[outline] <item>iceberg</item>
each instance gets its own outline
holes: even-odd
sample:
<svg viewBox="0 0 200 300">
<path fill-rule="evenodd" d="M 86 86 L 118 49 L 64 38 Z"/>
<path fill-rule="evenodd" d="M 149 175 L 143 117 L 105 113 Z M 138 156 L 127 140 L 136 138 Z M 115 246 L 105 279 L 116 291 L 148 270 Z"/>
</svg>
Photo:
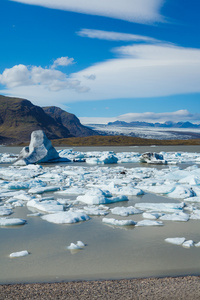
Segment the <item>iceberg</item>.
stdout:
<svg viewBox="0 0 200 300">
<path fill-rule="evenodd" d="M 100 189 L 90 189 L 85 195 L 81 195 L 77 197 L 77 199 L 78 201 L 86 203 L 92 205 L 106 204 L 118 202 L 123 201 L 128 201 L 128 200 L 127 196 L 123 195 L 118 197 L 110 197 L 112 196 L 108 191 L 104 191 Z"/>
<path fill-rule="evenodd" d="M 85 246 L 85 244 L 81 241 L 77 241 L 76 245 L 75 243 L 71 243 L 70 246 L 67 247 L 67 249 L 72 250 L 80 250 L 84 248 Z"/>
<path fill-rule="evenodd" d="M 185 213 L 181 212 L 177 213 L 169 214 L 165 214 L 159 218 L 159 220 L 172 221 L 180 221 L 187 222 L 189 219 L 189 215 Z"/>
<path fill-rule="evenodd" d="M 104 223 L 117 226 L 126 226 L 135 225 L 138 223 L 132 220 L 117 220 L 113 218 L 103 218 L 102 221 Z"/>
<path fill-rule="evenodd" d="M 147 153 L 143 153 L 140 158 L 140 162 L 142 163 L 157 164 L 167 164 L 167 162 L 164 158 L 162 154 L 159 154 L 155 152 L 145 152 Z"/>
<path fill-rule="evenodd" d="M 163 226 L 163 223 L 160 221 L 145 220 L 144 220 L 137 222 L 138 223 L 134 226 L 140 227 L 153 226 Z"/>
<path fill-rule="evenodd" d="M 35 194 L 42 194 L 48 192 L 52 192 L 60 190 L 60 186 L 48 186 L 44 187 L 35 187 L 28 190 L 28 193 Z"/>
<path fill-rule="evenodd" d="M 12 210 L 7 208 L 3 206 L 0 206 L 0 216 L 7 216 L 12 214 L 14 212 Z"/>
<path fill-rule="evenodd" d="M 75 210 L 71 209 L 68 211 L 60 212 L 52 214 L 45 215 L 41 217 L 42 219 L 52 223 L 59 224 L 70 224 L 85 221 L 89 220 L 90 218 L 87 214 L 80 210 Z"/>
<path fill-rule="evenodd" d="M 19 218 L 0 218 L 0 226 L 13 226 L 24 225 L 26 222 L 27 221 Z"/>
<path fill-rule="evenodd" d="M 172 192 L 168 193 L 168 197 L 178 199 L 182 199 L 190 197 L 192 197 L 196 196 L 196 194 L 192 188 L 190 187 L 184 186 L 180 185 L 182 186 L 176 186 L 174 190 Z"/>
<path fill-rule="evenodd" d="M 110 213 L 106 210 L 96 206 L 87 206 L 83 208 L 86 214 L 92 216 L 104 216 Z"/>
<path fill-rule="evenodd" d="M 29 255 L 29 252 L 26 250 L 22 250 L 24 251 L 14 252 L 9 255 L 11 258 L 21 257 Z"/>
<path fill-rule="evenodd" d="M 190 247 L 194 246 L 194 244 L 193 240 L 188 240 L 186 241 L 181 245 L 186 248 L 190 248 Z"/>
<path fill-rule="evenodd" d="M 123 216 L 127 216 L 137 214 L 141 214 L 143 211 L 136 208 L 132 206 L 128 206 L 130 207 L 116 207 L 112 209 L 111 210 L 112 214 Z"/>
<path fill-rule="evenodd" d="M 42 201 L 35 199 L 34 199 L 27 202 L 27 207 L 30 208 L 28 207 L 34 208 L 40 211 L 47 213 L 51 213 L 60 212 L 64 210 L 63 205 L 60 205 L 57 201 L 53 200 L 46 200 Z"/>
<path fill-rule="evenodd" d="M 177 237 L 173 238 L 167 238 L 164 240 L 168 243 L 174 244 L 177 245 L 182 245 L 185 241 L 186 239 L 183 237 Z"/>
<path fill-rule="evenodd" d="M 184 208 L 185 204 L 185 203 L 181 202 L 183 203 L 137 203 L 136 202 L 135 207 L 142 210 L 154 211 L 161 212 L 174 212 L 178 210 L 182 210 Z"/>
<path fill-rule="evenodd" d="M 66 158 L 61 158 L 56 150 L 52 145 L 50 139 L 49 141 L 45 134 L 42 130 L 36 130 L 38 131 L 33 131 L 31 135 L 31 140 L 29 146 L 22 149 L 14 165 L 25 165 L 39 163 L 56 162 L 65 160 L 66 161 L 71 161 Z"/>
</svg>

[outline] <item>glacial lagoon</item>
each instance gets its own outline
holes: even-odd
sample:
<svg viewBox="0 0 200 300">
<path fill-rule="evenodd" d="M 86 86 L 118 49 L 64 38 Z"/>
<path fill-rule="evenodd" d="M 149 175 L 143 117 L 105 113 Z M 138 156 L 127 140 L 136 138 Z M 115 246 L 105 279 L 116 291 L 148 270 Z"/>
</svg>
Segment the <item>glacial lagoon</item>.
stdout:
<svg viewBox="0 0 200 300">
<path fill-rule="evenodd" d="M 85 158 L 85 162 L 34 165 L 20 167 L 11 165 L 22 148 L 16 147 L 1 147 L 0 168 L 0 205 L 1 219 L 0 234 L 1 243 L 0 252 L 0 283 L 45 282 L 53 282 L 77 280 L 105 279 L 194 275 L 200 275 L 199 248 L 200 236 L 199 232 L 200 220 L 200 155 L 199 146 L 155 147 L 91 147 L 58 148 L 60 155 L 70 159 Z M 140 154 L 148 151 L 162 152 L 168 164 L 164 165 L 144 164 L 139 163 Z M 105 158 L 110 155 L 118 158 L 118 163 L 112 164 L 105 164 Z M 9 220 L 26 220 L 24 225 L 9 226 Z M 18 253 L 26 250 L 26 256 L 10 257 L 11 253 Z M 178 246 L 177 239 L 167 243 L 168 238 L 184 238 Z M 6 220 L 8 220 L 8 226 L 4 226 Z"/>
</svg>

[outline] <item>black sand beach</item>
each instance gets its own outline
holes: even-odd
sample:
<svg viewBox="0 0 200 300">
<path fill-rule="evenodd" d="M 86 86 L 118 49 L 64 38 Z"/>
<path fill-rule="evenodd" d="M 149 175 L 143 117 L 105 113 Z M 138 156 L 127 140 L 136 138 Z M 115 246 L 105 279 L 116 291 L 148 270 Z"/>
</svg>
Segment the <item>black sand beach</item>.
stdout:
<svg viewBox="0 0 200 300">
<path fill-rule="evenodd" d="M 200 299 L 200 276 L 187 276 L 185 277 L 180 277 L 172 278 L 174 277 L 159 278 L 137 279 L 94 281 L 67 282 L 57 283 L 24 284 L 4 285 L 0 285 L 0 299 L 32 299 L 99 299 L 136 299 L 161 300 L 182 299 L 193 300 Z"/>
</svg>

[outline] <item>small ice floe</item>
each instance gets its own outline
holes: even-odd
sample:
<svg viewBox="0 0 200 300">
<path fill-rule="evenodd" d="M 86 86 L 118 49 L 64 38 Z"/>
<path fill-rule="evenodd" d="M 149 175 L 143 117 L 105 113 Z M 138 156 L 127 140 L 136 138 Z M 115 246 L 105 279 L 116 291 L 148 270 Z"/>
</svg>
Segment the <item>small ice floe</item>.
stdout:
<svg viewBox="0 0 200 300">
<path fill-rule="evenodd" d="M 104 153 L 102 154 L 104 155 L 100 156 L 99 161 L 100 163 L 107 164 L 116 164 L 118 162 L 118 158 L 116 156 L 113 152 L 107 152 L 109 153 Z"/>
<path fill-rule="evenodd" d="M 19 218 L 0 218 L 0 226 L 13 226 L 24 225 L 26 222 L 27 221 Z"/>
<path fill-rule="evenodd" d="M 200 247 L 200 242 L 199 242 L 195 244 L 195 247 Z"/>
<path fill-rule="evenodd" d="M 162 154 L 160 154 L 153 152 L 145 152 L 147 153 L 143 153 L 140 158 L 140 162 L 144 163 L 155 164 L 167 164 L 167 162 L 164 158 Z"/>
<path fill-rule="evenodd" d="M 151 213 L 145 212 L 142 214 L 143 218 L 148 219 L 155 220 L 161 217 L 163 214 L 159 213 Z"/>
<path fill-rule="evenodd" d="M 196 209 L 198 210 L 193 210 L 193 211 L 190 215 L 190 219 L 193 220 L 200 220 L 200 210 Z"/>
<path fill-rule="evenodd" d="M 186 241 L 181 245 L 186 248 L 190 248 L 190 247 L 194 246 L 194 241 L 192 240 L 188 240 Z"/>
<path fill-rule="evenodd" d="M 21 257 L 29 255 L 29 252 L 26 250 L 22 250 L 24 251 L 14 252 L 9 255 L 11 258 Z"/>
<path fill-rule="evenodd" d="M 116 207 L 112 209 L 111 210 L 112 214 L 123 216 L 127 216 L 137 214 L 141 214 L 143 211 L 136 208 L 132 206 L 128 206 L 130 207 Z"/>
<path fill-rule="evenodd" d="M 72 250 L 80 250 L 84 248 L 85 246 L 85 244 L 81 241 L 77 241 L 76 245 L 75 243 L 71 243 L 70 246 L 67 246 L 67 249 Z"/>
<path fill-rule="evenodd" d="M 123 201 L 128 201 L 128 200 L 127 196 L 123 195 L 122 195 L 118 197 L 112 197 L 112 196 L 108 191 L 104 191 L 100 189 L 90 189 L 85 195 L 81 195 L 77 197 L 77 199 L 78 201 L 86 203 L 92 205 L 106 204 L 118 202 Z"/>
<path fill-rule="evenodd" d="M 138 227 L 153 226 L 163 226 L 163 222 L 159 221 L 147 220 L 143 220 L 136 223 L 138 224 L 134 225 Z"/>
<path fill-rule="evenodd" d="M 167 238 L 164 240 L 168 243 L 169 243 L 177 245 L 181 245 L 186 241 L 185 237 L 176 237 L 174 238 Z"/>
<path fill-rule="evenodd" d="M 63 195 L 78 195 L 85 194 L 87 191 L 87 189 L 78 187 L 72 187 L 58 191 L 56 191 L 56 194 Z"/>
<path fill-rule="evenodd" d="M 142 210 L 154 211 L 159 212 L 172 212 L 172 213 L 177 211 L 178 210 L 182 210 L 184 208 L 185 204 L 185 203 L 181 202 L 183 203 L 137 203 L 136 202 L 135 207 Z"/>
<path fill-rule="evenodd" d="M 104 223 L 117 226 L 126 226 L 135 225 L 138 223 L 132 220 L 117 220 L 113 218 L 103 218 L 102 221 Z"/>
<path fill-rule="evenodd" d="M 60 190 L 60 186 L 49 186 L 45 187 L 35 187 L 28 190 L 28 193 L 35 194 L 42 194 L 48 192 L 52 192 Z"/>
<path fill-rule="evenodd" d="M 27 202 L 27 207 L 30 208 L 28 207 L 34 208 L 40 211 L 48 213 L 62 212 L 64 210 L 63 205 L 60 205 L 57 201 L 53 200 L 47 200 L 41 201 L 37 199 L 34 199 Z"/>
<path fill-rule="evenodd" d="M 183 178 L 179 180 L 179 183 L 183 184 L 196 185 L 200 185 L 200 180 L 199 176 L 191 175 L 188 176 Z"/>
<path fill-rule="evenodd" d="M 159 194 L 167 194 L 173 192 L 174 188 L 175 190 L 175 186 L 174 184 L 166 185 L 165 184 L 159 185 L 146 186 L 142 186 L 142 184 L 139 186 L 141 187 L 147 192 Z"/>
<path fill-rule="evenodd" d="M 60 212 L 52 214 L 41 216 L 42 219 L 52 223 L 59 224 L 70 224 L 85 221 L 89 220 L 90 218 L 88 215 L 81 210 L 75 210 L 71 209 L 68 211 Z"/>
<path fill-rule="evenodd" d="M 18 181 L 13 181 L 6 185 L 7 188 L 12 189 L 28 189 L 36 187 L 45 187 L 47 184 L 41 180 L 37 180 L 33 179 L 35 180 L 30 180 L 22 182 Z"/>
<path fill-rule="evenodd" d="M 189 219 L 189 215 L 185 213 L 181 212 L 177 212 L 179 213 L 167 214 L 165 214 L 159 218 L 159 220 L 172 221 L 178 221 L 187 222 Z"/>
<path fill-rule="evenodd" d="M 12 210 L 7 208 L 3 206 L 0 206 L 0 216 L 7 216 L 12 214 L 14 212 Z"/>
<path fill-rule="evenodd" d="M 104 216 L 110 213 L 106 210 L 96 206 L 86 206 L 83 208 L 86 214 L 92 216 Z"/>
<path fill-rule="evenodd" d="M 40 217 L 41 215 L 41 213 L 34 213 L 30 214 L 27 214 L 27 217 Z"/>
<path fill-rule="evenodd" d="M 184 201 L 189 202 L 200 202 L 200 196 L 195 196 L 193 197 L 185 198 Z"/>
<path fill-rule="evenodd" d="M 196 194 L 192 188 L 185 186 L 179 185 L 181 186 L 176 186 L 174 190 L 172 192 L 168 193 L 168 197 L 173 198 L 182 199 L 190 197 L 192 197 L 196 196 Z"/>
<path fill-rule="evenodd" d="M 138 188 L 137 188 L 130 186 L 123 186 L 125 187 L 119 187 L 118 189 L 114 189 L 116 190 L 112 192 L 115 194 L 120 195 L 134 196 L 143 195 L 144 193 L 144 191 Z"/>
</svg>

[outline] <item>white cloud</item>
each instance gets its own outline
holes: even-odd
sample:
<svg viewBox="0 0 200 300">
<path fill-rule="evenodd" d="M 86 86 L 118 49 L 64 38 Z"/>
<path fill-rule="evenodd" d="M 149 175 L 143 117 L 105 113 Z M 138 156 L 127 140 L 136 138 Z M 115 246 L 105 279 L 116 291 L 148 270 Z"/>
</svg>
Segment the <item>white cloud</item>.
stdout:
<svg viewBox="0 0 200 300">
<path fill-rule="evenodd" d="M 60 57 L 62 58 L 58 58 L 55 60 L 54 61 L 53 65 L 50 67 L 54 69 L 55 68 L 59 66 L 66 66 L 70 65 L 74 63 L 74 59 L 73 58 L 65 57 Z"/>
<path fill-rule="evenodd" d="M 82 29 L 76 33 L 80 36 L 96 39 L 114 41 L 134 41 L 139 42 L 137 41 L 151 42 L 155 42 L 159 40 L 145 36 L 117 32 L 106 31 L 90 29 Z"/>
<path fill-rule="evenodd" d="M 69 11 L 86 14 L 95 15 L 113 18 L 129 21 L 129 22 L 146 23 L 162 22 L 163 18 L 160 13 L 161 8 L 164 3 L 164 0 L 108 0 L 110 1 L 104 0 L 59 0 L 55 1 L 49 0 L 10 0 L 12 1 L 26 4 L 46 7 L 54 9 L 57 9 Z"/>
<path fill-rule="evenodd" d="M 20 64 L 21 65 L 16 65 L 9 69 L 5 69 L 1 75 L 0 73 L 0 84 L 5 85 L 8 89 L 12 89 L 18 87 L 23 87 L 28 86 L 33 88 L 34 86 L 38 87 L 40 85 L 46 89 L 50 91 L 59 91 L 65 89 L 72 89 L 79 93 L 84 93 L 90 90 L 89 88 L 81 85 L 81 81 L 77 79 L 70 78 L 64 73 L 60 71 L 55 69 L 56 66 L 61 65 L 65 65 L 69 64 L 69 59 L 65 57 L 56 59 L 54 63 L 54 68 L 43 68 L 40 66 L 27 66 Z M 73 59 L 70 59 L 72 64 Z"/>
<path fill-rule="evenodd" d="M 108 60 L 104 62 L 96 64 L 79 72 L 72 74 L 68 77 L 65 73 L 49 68 L 44 68 L 35 66 L 29 67 L 22 65 L 15 66 L 10 69 L 6 69 L 0 76 L 0 83 L 8 87 L 0 93 L 16 96 L 25 98 L 39 104 L 42 99 L 48 102 L 55 101 L 55 97 L 61 103 L 115 99 L 124 99 L 124 106 L 126 99 L 145 98 L 151 98 L 181 94 L 196 93 L 200 93 L 200 49 L 184 48 L 166 44 L 148 45 L 144 44 L 142 45 L 134 45 L 115 49 L 118 55 L 118 58 Z M 160 105 L 162 108 L 162 103 L 160 100 Z"/>
<path fill-rule="evenodd" d="M 196 93 L 200 93 L 200 49 L 184 48 L 167 44 L 147 45 L 132 45 L 115 49 L 119 57 L 115 59 L 111 59 L 101 63 L 96 64 L 73 75 L 74 78 L 79 80 L 90 88 L 90 92 L 87 94 L 87 98 L 83 95 L 79 96 L 79 100 L 97 100 L 121 98 L 123 99 L 128 98 L 159 97 L 179 94 Z M 89 74 L 95 74 L 96 78 L 94 81 L 89 81 L 84 77 Z M 71 100 L 77 100 L 76 96 L 71 95 Z"/>
<path fill-rule="evenodd" d="M 193 114 L 191 113 L 187 110 L 180 110 L 173 112 L 153 113 L 155 112 L 134 113 L 130 113 L 114 117 L 109 118 L 109 117 L 105 118 L 97 117 L 81 117 L 80 119 L 83 124 L 106 124 L 109 122 L 113 122 L 118 120 L 121 121 L 130 122 L 137 121 L 154 123 L 159 122 L 159 123 L 163 123 L 167 121 L 177 122 L 182 121 L 188 121 L 192 122 L 197 123 L 199 124 L 200 114 Z"/>
<path fill-rule="evenodd" d="M 7 86 L 8 88 L 12 88 L 17 86 L 30 84 L 30 74 L 28 68 L 24 65 L 20 64 L 9 69 L 7 68 L 4 70 L 3 74 L 0 74 L 0 83 Z"/>
</svg>

